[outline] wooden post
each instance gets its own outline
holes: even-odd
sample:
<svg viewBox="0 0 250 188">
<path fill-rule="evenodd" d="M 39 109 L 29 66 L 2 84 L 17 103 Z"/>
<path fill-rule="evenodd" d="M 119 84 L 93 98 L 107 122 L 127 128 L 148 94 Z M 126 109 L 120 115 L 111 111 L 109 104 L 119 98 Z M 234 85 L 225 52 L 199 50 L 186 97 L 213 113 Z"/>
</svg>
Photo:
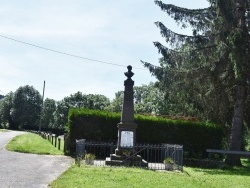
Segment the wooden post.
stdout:
<svg viewBox="0 0 250 188">
<path fill-rule="evenodd" d="M 60 150 L 61 141 L 61 137 L 58 137 L 58 149 Z"/>
<path fill-rule="evenodd" d="M 39 135 L 41 132 L 41 124 L 43 109 L 43 104 L 44 96 L 45 86 L 45 82 L 44 80 L 43 91 L 42 101 L 41 108 L 40 116 L 39 129 Z"/>
<path fill-rule="evenodd" d="M 57 136 L 55 134 L 55 148 L 57 145 Z"/>
</svg>

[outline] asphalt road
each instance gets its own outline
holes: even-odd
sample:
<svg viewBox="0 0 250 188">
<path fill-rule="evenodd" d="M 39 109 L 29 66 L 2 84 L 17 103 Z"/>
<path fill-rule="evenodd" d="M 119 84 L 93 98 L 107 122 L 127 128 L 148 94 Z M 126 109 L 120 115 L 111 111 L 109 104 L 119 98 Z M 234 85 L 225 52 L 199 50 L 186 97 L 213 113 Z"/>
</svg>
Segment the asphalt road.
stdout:
<svg viewBox="0 0 250 188">
<path fill-rule="evenodd" d="M 20 134 L 23 134 L 23 132 L 10 131 L 12 132 L 0 132 L 0 188 L 38 188 L 47 187 L 50 182 L 54 180 L 68 168 L 72 163 L 74 159 L 64 156 L 52 156 L 46 155 L 28 154 L 13 152 L 8 151 L 4 149 L 5 145 L 14 137 Z"/>
</svg>

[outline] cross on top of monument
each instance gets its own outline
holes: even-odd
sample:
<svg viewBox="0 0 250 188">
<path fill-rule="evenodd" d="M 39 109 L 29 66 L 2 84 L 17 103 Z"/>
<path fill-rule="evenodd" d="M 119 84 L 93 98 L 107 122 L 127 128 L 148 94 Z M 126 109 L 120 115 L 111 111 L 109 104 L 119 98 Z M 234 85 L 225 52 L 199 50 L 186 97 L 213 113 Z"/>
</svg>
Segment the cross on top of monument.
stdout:
<svg viewBox="0 0 250 188">
<path fill-rule="evenodd" d="M 125 75 L 128 79 L 132 79 L 130 78 L 135 74 L 131 71 L 132 69 L 132 67 L 133 66 L 129 65 L 127 66 L 128 72 L 123 73 L 125 74 Z"/>
</svg>

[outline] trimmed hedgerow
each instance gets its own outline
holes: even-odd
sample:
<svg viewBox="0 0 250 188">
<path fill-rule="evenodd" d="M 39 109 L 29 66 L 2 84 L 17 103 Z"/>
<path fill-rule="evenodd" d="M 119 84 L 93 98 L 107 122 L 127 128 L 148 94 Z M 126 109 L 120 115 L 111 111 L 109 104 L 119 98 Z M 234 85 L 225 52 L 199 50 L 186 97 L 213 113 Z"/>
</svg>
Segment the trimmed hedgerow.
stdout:
<svg viewBox="0 0 250 188">
<path fill-rule="evenodd" d="M 178 144 L 183 145 L 185 153 L 187 157 L 206 157 L 206 148 L 221 149 L 224 136 L 222 128 L 214 124 L 208 123 L 195 122 L 176 120 L 171 120 L 159 117 L 154 117 L 138 115 L 135 115 L 135 122 L 138 126 L 136 136 L 137 143 L 162 144 L 160 143 Z M 117 134 L 118 132 L 117 125 L 120 121 L 121 114 L 103 111 L 84 109 L 70 109 L 68 119 L 67 129 L 68 139 L 68 147 L 66 148 L 70 154 L 73 154 L 75 150 L 75 139 L 85 139 L 94 141 L 117 142 Z"/>
</svg>

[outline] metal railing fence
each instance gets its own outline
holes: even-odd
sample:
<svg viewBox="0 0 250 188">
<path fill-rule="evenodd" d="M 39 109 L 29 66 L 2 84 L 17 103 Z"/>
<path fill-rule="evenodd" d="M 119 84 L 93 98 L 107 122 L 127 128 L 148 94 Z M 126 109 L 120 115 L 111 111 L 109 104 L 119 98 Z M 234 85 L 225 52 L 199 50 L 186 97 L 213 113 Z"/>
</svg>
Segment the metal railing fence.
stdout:
<svg viewBox="0 0 250 188">
<path fill-rule="evenodd" d="M 155 170 L 165 169 L 165 164 L 163 163 L 164 159 L 168 158 L 172 160 L 173 162 L 173 170 L 181 170 L 182 172 L 183 166 L 183 145 L 163 144 L 156 145 L 152 144 L 137 144 L 133 147 L 133 151 L 134 150 L 136 155 L 138 155 L 148 163 L 148 168 L 151 169 L 157 169 Z M 100 166 L 105 166 L 105 162 L 106 158 L 115 153 L 115 149 L 117 148 L 117 145 L 113 143 L 99 142 L 91 142 L 84 140 L 86 139 L 82 139 L 80 140 L 76 140 L 76 157 L 83 154 L 90 153 L 95 155 L 95 160 L 94 164 Z M 128 156 L 128 158 L 133 158 L 133 156 Z"/>
</svg>

